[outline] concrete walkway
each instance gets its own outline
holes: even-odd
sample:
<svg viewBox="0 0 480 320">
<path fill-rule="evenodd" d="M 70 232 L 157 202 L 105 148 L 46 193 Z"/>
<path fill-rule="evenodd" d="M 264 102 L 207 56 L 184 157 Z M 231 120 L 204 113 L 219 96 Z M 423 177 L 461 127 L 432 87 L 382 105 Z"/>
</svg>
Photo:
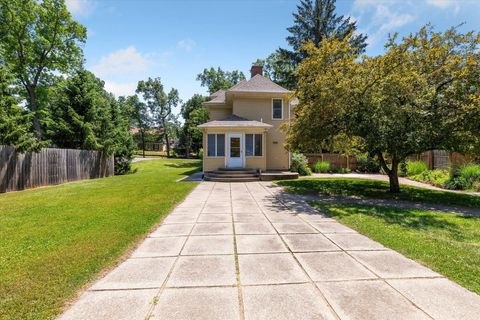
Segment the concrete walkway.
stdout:
<svg viewBox="0 0 480 320">
<path fill-rule="evenodd" d="M 89 288 L 60 319 L 208 319 L 433 319 L 478 319 L 480 312 L 480 297 L 430 270 L 320 214 L 300 199 L 288 194 L 272 183 L 262 182 L 228 184 L 202 182 L 135 251 L 132 256 Z"/>
</svg>

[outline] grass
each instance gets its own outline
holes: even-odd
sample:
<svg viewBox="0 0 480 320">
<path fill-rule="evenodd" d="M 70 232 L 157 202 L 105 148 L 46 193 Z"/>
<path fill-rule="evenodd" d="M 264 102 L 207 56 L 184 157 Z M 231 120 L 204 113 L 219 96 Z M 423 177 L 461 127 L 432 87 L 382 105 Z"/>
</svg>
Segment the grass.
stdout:
<svg viewBox="0 0 480 320">
<path fill-rule="evenodd" d="M 145 153 L 145 157 L 166 157 L 166 152 L 164 151 L 147 151 L 146 149 Z M 136 151 L 135 152 L 135 156 L 138 157 L 143 157 L 143 152 L 142 150 L 138 150 Z"/>
<path fill-rule="evenodd" d="M 305 179 L 278 181 L 277 183 L 285 188 L 290 192 L 302 194 L 312 194 L 333 195 L 352 196 L 364 198 L 401 200 L 467 207 L 476 208 L 480 208 L 480 196 L 475 196 L 444 191 L 431 190 L 417 187 L 402 185 L 400 193 L 394 194 L 389 192 L 389 186 L 388 182 L 363 179 L 347 178 L 316 178 L 312 179 Z"/>
<path fill-rule="evenodd" d="M 468 217 L 449 213 L 381 207 L 335 203 L 327 203 L 313 202 L 312 204 L 319 210 L 389 248 L 393 249 L 412 259 L 416 260 L 456 282 L 468 289 L 480 294 L 480 232 L 480 217 Z"/>
<path fill-rule="evenodd" d="M 0 319 L 51 319 L 61 311 L 63 305 L 90 281 L 94 280 L 102 270 L 114 266 L 118 259 L 139 241 L 179 202 L 188 194 L 197 183 L 174 181 L 198 170 L 200 161 L 167 160 L 146 161 L 133 164 L 139 171 L 134 174 L 95 180 L 91 180 L 0 195 Z"/>
</svg>

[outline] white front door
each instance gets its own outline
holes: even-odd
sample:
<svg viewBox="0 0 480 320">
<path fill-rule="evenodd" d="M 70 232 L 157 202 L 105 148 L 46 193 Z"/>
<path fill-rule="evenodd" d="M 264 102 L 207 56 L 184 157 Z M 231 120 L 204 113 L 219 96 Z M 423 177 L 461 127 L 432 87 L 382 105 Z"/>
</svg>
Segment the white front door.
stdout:
<svg viewBox="0 0 480 320">
<path fill-rule="evenodd" d="M 243 158 L 243 133 L 230 133 L 228 134 L 227 163 L 227 168 L 242 168 L 244 163 Z"/>
</svg>

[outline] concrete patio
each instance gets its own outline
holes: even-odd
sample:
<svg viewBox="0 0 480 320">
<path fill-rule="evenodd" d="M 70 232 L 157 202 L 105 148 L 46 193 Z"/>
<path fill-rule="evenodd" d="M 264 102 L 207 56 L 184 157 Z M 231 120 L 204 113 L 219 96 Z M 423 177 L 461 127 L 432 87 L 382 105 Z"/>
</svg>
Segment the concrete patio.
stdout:
<svg viewBox="0 0 480 320">
<path fill-rule="evenodd" d="M 60 318 L 69 319 L 327 319 L 478 319 L 480 312 L 480 297 L 425 267 L 359 234 L 353 230 L 320 214 L 298 198 L 288 194 L 270 182 L 230 183 L 202 182 L 135 251 L 129 258 L 89 288 Z"/>
</svg>

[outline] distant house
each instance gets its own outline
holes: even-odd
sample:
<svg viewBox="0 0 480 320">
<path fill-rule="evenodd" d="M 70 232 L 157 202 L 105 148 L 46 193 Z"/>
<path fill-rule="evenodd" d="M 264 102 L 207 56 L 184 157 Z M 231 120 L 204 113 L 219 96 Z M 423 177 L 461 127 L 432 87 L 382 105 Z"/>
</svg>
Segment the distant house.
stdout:
<svg viewBox="0 0 480 320">
<path fill-rule="evenodd" d="M 203 140 L 204 149 L 203 168 L 205 172 L 214 171 L 220 169 L 240 169 L 245 168 L 265 170 L 288 170 L 290 166 L 290 154 L 285 148 L 285 134 L 280 130 L 280 126 L 290 120 L 292 106 L 296 103 L 292 92 L 276 84 L 263 76 L 262 66 L 253 66 L 251 70 L 251 78 L 240 82 L 229 89 L 218 91 L 211 95 L 211 100 L 204 104 L 208 111 L 211 121 L 198 126 L 203 130 Z"/>
</svg>

